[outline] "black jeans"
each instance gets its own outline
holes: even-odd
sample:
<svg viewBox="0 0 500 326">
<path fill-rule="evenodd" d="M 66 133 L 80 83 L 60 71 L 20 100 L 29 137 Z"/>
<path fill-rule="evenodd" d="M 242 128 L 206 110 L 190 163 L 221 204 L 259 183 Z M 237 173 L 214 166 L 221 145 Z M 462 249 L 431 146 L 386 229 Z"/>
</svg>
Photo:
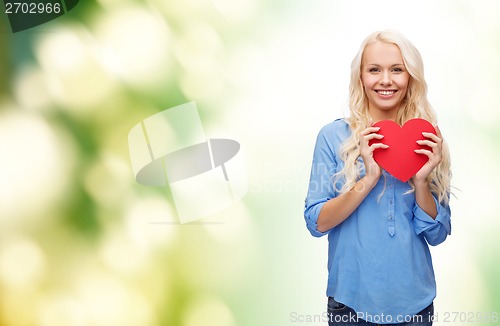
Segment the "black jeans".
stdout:
<svg viewBox="0 0 500 326">
<path fill-rule="evenodd" d="M 432 303 L 426 308 L 414 316 L 398 316 L 397 320 L 393 320 L 384 315 L 376 316 L 365 316 L 361 313 L 357 313 L 351 308 L 341 303 L 336 301 L 331 297 L 329 297 L 327 309 L 328 315 L 328 326 L 344 326 L 367 325 L 375 325 L 391 323 L 398 326 L 432 326 L 432 322 L 434 313 L 434 307 Z"/>
</svg>

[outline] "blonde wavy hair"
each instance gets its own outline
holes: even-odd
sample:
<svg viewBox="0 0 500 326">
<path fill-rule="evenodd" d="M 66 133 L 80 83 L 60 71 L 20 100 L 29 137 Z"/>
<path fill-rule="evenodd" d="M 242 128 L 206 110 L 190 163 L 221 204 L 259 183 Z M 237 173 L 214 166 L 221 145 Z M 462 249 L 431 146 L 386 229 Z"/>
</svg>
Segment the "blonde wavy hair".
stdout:
<svg viewBox="0 0 500 326">
<path fill-rule="evenodd" d="M 368 100 L 361 79 L 361 75 L 363 52 L 368 44 L 379 42 L 394 44 L 400 49 L 405 67 L 410 76 L 407 93 L 402 102 L 397 114 L 396 122 L 401 125 L 413 118 L 424 118 L 436 126 L 437 120 L 436 114 L 427 99 L 427 85 L 424 78 L 423 62 L 420 54 L 410 41 L 397 31 L 391 30 L 373 32 L 363 42 L 351 65 L 351 73 L 349 105 L 350 115 L 347 121 L 351 130 L 351 135 L 341 147 L 341 157 L 345 164 L 342 170 L 335 175 L 336 180 L 343 179 L 342 186 L 338 191 L 344 193 L 352 189 L 357 181 L 364 166 L 358 159 L 360 155 L 360 133 L 369 126 L 370 118 L 368 111 Z M 431 191 L 436 195 L 439 202 L 448 203 L 450 192 L 450 181 L 451 177 L 449 152 L 447 144 L 443 141 L 443 153 L 442 160 L 429 176 Z M 410 179 L 409 183 L 413 189 L 408 192 L 413 192 L 415 188 Z"/>
</svg>

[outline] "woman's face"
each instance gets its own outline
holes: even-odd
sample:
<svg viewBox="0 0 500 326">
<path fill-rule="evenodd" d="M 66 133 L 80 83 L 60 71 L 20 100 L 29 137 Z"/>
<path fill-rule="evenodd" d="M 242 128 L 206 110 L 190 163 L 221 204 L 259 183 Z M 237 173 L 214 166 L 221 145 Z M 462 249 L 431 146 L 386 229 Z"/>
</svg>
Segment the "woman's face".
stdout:
<svg viewBox="0 0 500 326">
<path fill-rule="evenodd" d="M 370 114 L 374 120 L 389 119 L 395 120 L 398 111 L 407 91 L 410 76 L 405 67 L 401 53 L 398 47 L 394 44 L 379 42 L 368 44 L 363 53 L 361 69 L 361 80 L 368 99 Z"/>
</svg>

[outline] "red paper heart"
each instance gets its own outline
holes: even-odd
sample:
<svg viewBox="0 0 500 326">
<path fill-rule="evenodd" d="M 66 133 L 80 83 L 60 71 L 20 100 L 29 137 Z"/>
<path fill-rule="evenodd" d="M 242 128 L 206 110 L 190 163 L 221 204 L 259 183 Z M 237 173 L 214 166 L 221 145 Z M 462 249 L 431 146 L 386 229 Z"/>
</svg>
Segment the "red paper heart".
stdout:
<svg viewBox="0 0 500 326">
<path fill-rule="evenodd" d="M 428 159 L 426 155 L 414 153 L 414 149 L 425 149 L 432 150 L 427 146 L 423 146 L 416 143 L 417 140 L 428 139 L 422 135 L 422 132 L 428 132 L 436 134 L 435 128 L 426 120 L 417 118 L 409 120 L 401 127 L 396 123 L 390 120 L 381 120 L 372 126 L 381 128 L 377 133 L 385 137 L 380 140 L 373 139 L 369 144 L 378 143 L 383 143 L 390 147 L 386 149 L 375 149 L 373 153 L 374 160 L 384 169 L 396 178 L 404 182 L 407 181 L 419 171 L 421 167 L 427 163 Z"/>
</svg>

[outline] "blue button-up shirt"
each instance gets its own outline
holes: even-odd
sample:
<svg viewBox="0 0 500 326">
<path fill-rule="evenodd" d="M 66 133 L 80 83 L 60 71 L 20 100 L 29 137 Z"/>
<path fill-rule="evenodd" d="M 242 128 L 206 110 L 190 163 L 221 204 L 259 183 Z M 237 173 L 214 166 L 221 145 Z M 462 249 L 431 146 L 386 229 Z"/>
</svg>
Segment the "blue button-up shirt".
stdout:
<svg viewBox="0 0 500 326">
<path fill-rule="evenodd" d="M 353 213 L 344 221 L 329 231 L 322 233 L 317 230 L 317 220 L 324 203 L 340 194 L 334 187 L 332 176 L 341 170 L 344 164 L 340 157 L 340 147 L 350 135 L 350 129 L 346 121 L 339 119 L 323 127 L 319 133 L 315 146 L 309 187 L 306 199 L 304 216 L 308 228 L 312 235 L 318 237 L 328 234 L 329 247 L 328 260 L 328 275 L 327 295 L 352 308 L 361 316 L 371 316 L 384 323 L 394 323 L 402 316 L 414 315 L 428 306 L 435 299 L 436 287 L 431 257 L 428 245 L 436 245 L 444 241 L 451 230 L 449 206 L 435 201 L 438 213 L 434 220 L 420 208 L 416 202 L 414 192 L 406 193 L 412 188 L 409 184 L 398 180 L 384 171 L 377 184 Z"/>
</svg>

